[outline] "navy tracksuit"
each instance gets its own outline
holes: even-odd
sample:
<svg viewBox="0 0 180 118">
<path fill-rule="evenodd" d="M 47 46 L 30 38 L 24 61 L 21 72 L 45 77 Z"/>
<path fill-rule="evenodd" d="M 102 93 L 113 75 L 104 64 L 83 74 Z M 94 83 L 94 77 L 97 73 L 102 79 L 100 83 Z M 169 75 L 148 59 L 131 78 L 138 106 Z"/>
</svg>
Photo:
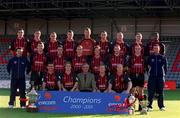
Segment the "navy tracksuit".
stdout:
<svg viewBox="0 0 180 118">
<path fill-rule="evenodd" d="M 9 105 L 14 105 L 15 98 L 16 94 L 17 88 L 19 88 L 20 96 L 21 99 L 25 99 L 26 98 L 25 95 L 25 90 L 26 86 L 25 81 L 25 72 L 29 73 L 30 71 L 30 63 L 26 57 L 14 57 L 10 59 L 7 66 L 7 70 L 10 75 L 11 73 L 11 83 L 10 87 L 11 91 L 10 94 L 10 98 Z M 23 106 L 25 106 L 25 102 L 24 101 L 20 101 L 20 105 Z"/>
<path fill-rule="evenodd" d="M 164 78 L 167 71 L 167 61 L 165 57 L 159 54 L 157 55 L 154 54 L 149 56 L 147 61 L 149 77 L 148 82 L 148 107 L 151 108 L 152 108 L 152 104 L 155 92 L 156 93 L 158 94 L 158 107 L 160 108 L 164 107 L 164 97 L 163 93 L 164 83 L 165 79 Z"/>
</svg>

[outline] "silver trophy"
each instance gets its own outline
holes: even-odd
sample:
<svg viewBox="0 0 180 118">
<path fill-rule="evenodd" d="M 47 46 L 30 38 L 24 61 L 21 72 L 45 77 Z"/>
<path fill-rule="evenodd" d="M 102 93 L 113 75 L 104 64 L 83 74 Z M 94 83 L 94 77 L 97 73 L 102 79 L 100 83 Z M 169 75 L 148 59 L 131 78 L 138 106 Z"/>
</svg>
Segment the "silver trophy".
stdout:
<svg viewBox="0 0 180 118">
<path fill-rule="evenodd" d="M 26 96 L 29 98 L 28 101 L 28 106 L 26 108 L 27 112 L 38 112 L 38 109 L 36 105 L 35 104 L 38 99 L 38 95 L 39 96 L 37 92 L 35 91 L 34 86 L 31 91 L 29 93 L 28 92 Z"/>
</svg>

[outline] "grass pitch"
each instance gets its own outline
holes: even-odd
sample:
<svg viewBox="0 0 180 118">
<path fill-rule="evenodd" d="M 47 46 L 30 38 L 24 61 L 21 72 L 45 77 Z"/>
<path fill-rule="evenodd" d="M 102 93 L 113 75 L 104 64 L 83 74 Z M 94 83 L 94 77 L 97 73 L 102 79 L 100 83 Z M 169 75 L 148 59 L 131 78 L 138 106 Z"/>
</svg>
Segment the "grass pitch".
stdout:
<svg viewBox="0 0 180 118">
<path fill-rule="evenodd" d="M 130 118 L 180 118 L 180 89 L 179 89 L 175 91 L 165 91 L 165 101 L 166 111 L 159 111 L 158 107 L 157 106 L 157 102 L 155 99 L 153 105 L 154 109 L 152 112 L 148 112 L 148 114 L 146 115 L 139 115 L 139 112 L 135 112 L 135 114 L 133 115 L 120 115 L 102 114 L 88 114 L 90 115 L 84 114 L 64 114 L 46 113 L 28 113 L 24 110 L 19 108 L 19 104 L 18 101 L 16 107 L 18 108 L 10 109 L 8 108 L 9 94 L 9 90 L 7 89 L 0 89 L 0 118 L 60 118 L 69 117 L 80 118 L 78 117 L 87 118 L 95 118 L 93 117 L 102 118 L 108 117 L 115 118 L 125 118 L 123 117 Z"/>
</svg>

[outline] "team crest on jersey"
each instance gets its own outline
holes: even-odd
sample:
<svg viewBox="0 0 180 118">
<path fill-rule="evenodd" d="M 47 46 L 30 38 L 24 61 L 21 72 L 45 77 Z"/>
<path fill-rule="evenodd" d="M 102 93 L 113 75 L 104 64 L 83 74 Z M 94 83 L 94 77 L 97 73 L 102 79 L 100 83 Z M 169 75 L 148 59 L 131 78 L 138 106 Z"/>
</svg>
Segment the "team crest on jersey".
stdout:
<svg viewBox="0 0 180 118">
<path fill-rule="evenodd" d="M 152 59 L 150 60 L 153 62 L 156 60 Z"/>
<path fill-rule="evenodd" d="M 17 64 L 17 61 L 14 61 L 14 64 Z"/>
</svg>

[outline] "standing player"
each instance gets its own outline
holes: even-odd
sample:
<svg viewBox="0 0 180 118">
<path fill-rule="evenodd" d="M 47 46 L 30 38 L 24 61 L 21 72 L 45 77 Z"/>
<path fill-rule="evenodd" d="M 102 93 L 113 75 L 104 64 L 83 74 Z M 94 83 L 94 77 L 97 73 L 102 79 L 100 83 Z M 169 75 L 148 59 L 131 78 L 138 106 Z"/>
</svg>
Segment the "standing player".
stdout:
<svg viewBox="0 0 180 118">
<path fill-rule="evenodd" d="M 100 54 L 101 51 L 100 46 L 98 46 L 98 45 L 94 47 L 94 54 L 91 61 L 91 67 L 92 71 L 94 74 L 98 74 L 99 72 L 99 67 L 102 62 L 103 64 L 103 59 Z"/>
<path fill-rule="evenodd" d="M 150 43 L 147 44 L 147 49 L 148 55 L 152 55 L 154 53 L 153 46 L 155 45 L 159 45 L 160 47 L 160 53 L 161 55 L 165 55 L 165 46 L 161 41 L 160 43 L 159 37 L 159 33 L 157 32 L 155 32 L 151 34 L 151 39 Z"/>
<path fill-rule="evenodd" d="M 93 49 L 96 43 L 96 41 L 95 40 L 91 38 L 91 29 L 90 28 L 86 28 L 84 31 L 84 39 L 81 40 L 80 45 L 82 45 L 83 49 L 83 55 L 86 56 L 90 56 L 90 58 L 93 54 Z"/>
<path fill-rule="evenodd" d="M 157 92 L 158 98 L 158 106 L 161 111 L 163 111 L 165 110 L 164 101 L 164 95 L 163 91 L 165 78 L 165 75 L 167 71 L 167 60 L 164 56 L 160 54 L 160 46 L 156 44 L 156 45 L 153 46 L 153 50 L 154 54 L 149 56 L 147 62 L 148 67 L 149 71 L 148 70 L 149 75 L 148 84 L 148 111 L 152 111 L 152 105 L 155 92 L 156 94 Z"/>
<path fill-rule="evenodd" d="M 130 67 L 130 76 L 132 83 L 133 87 L 132 89 L 132 93 L 133 93 L 135 97 L 136 95 L 139 101 L 139 103 L 142 103 L 141 102 L 144 98 L 144 77 L 145 67 L 145 63 L 144 54 L 143 56 L 142 51 L 143 47 L 141 45 L 137 44 L 133 46 L 134 51 L 130 58 L 129 69 Z M 142 110 L 140 104 L 139 106 L 139 111 L 141 111 Z"/>
<path fill-rule="evenodd" d="M 117 70 L 116 73 L 112 74 L 110 77 L 109 85 L 108 88 L 109 92 L 114 92 L 119 93 L 123 92 L 125 93 L 129 93 L 131 88 L 132 88 L 132 83 L 130 79 L 127 75 L 128 74 L 124 74 L 123 70 L 123 66 L 122 64 L 118 64 L 116 67 Z"/>
<path fill-rule="evenodd" d="M 39 90 L 41 88 L 42 84 L 42 78 L 44 71 L 45 73 L 46 68 L 47 58 L 44 52 L 43 53 L 44 46 L 43 42 L 39 42 L 37 46 L 37 52 L 34 53 L 31 57 L 32 72 L 31 73 L 31 79 L 30 81 L 31 87 L 34 86 L 35 86 L 35 89 Z"/>
<path fill-rule="evenodd" d="M 141 33 L 137 33 L 135 37 L 135 41 L 132 45 L 130 49 L 131 49 L 129 53 L 130 53 L 130 57 L 131 56 L 135 53 L 135 47 L 136 45 L 140 45 L 142 49 L 141 50 L 141 54 L 145 56 L 146 55 L 145 52 L 146 54 L 145 50 L 145 46 L 143 45 L 142 38 L 142 34 Z"/>
<path fill-rule="evenodd" d="M 101 53 L 100 53 L 102 58 L 105 59 L 107 56 L 108 58 L 109 52 L 111 52 L 110 49 L 111 51 L 110 47 L 111 49 L 111 45 L 109 41 L 108 42 L 107 33 L 106 31 L 102 31 L 100 36 L 101 36 L 100 40 L 101 41 L 97 42 L 97 45 L 99 45 L 101 49 Z"/>
<path fill-rule="evenodd" d="M 74 32 L 71 30 L 70 29 L 67 33 L 67 38 L 63 43 L 64 52 L 64 56 L 65 56 L 67 61 L 71 61 L 72 63 L 72 58 L 74 57 L 75 53 L 76 45 L 76 41 L 75 43 L 73 36 L 74 38 Z"/>
<path fill-rule="evenodd" d="M 62 75 L 61 78 L 61 82 L 62 90 L 65 91 L 76 91 L 77 89 L 78 84 L 76 75 L 74 73 L 72 70 L 72 66 L 70 62 L 66 62 L 65 67 L 65 71 Z"/>
<path fill-rule="evenodd" d="M 57 39 L 57 34 L 54 32 L 53 31 L 50 35 L 50 41 L 49 39 L 48 43 L 46 43 L 45 47 L 45 51 L 47 54 L 49 58 L 50 56 L 50 61 L 54 61 L 54 59 L 55 59 L 57 55 L 57 49 L 59 44 L 60 46 L 60 43 Z"/>
<path fill-rule="evenodd" d="M 125 59 L 124 56 L 120 54 L 120 49 L 121 51 L 120 45 L 115 45 L 114 48 L 114 52 L 111 56 L 110 61 L 110 69 L 111 73 L 115 73 L 117 68 L 117 65 L 120 64 L 125 65 L 126 61 L 125 63 Z"/>
<path fill-rule="evenodd" d="M 61 45 L 59 45 L 57 49 L 57 56 L 54 61 L 55 71 L 57 73 L 63 73 L 64 71 L 64 67 L 65 59 L 63 55 L 63 46 Z"/>
<path fill-rule="evenodd" d="M 37 48 L 38 42 L 41 42 L 41 31 L 39 30 L 37 31 L 35 31 L 34 36 L 34 37 L 31 42 L 30 45 L 31 43 L 31 53 L 33 53 L 37 51 Z"/>
<path fill-rule="evenodd" d="M 106 65 L 102 64 L 101 64 L 99 68 L 99 73 L 95 75 L 96 85 L 97 92 L 108 92 L 108 87 L 109 77 L 107 73 L 106 72 Z"/>
<path fill-rule="evenodd" d="M 122 32 L 118 32 L 116 36 L 116 40 L 114 44 L 114 46 L 117 45 L 119 45 L 121 50 L 120 51 L 120 55 L 121 55 L 125 58 L 127 58 L 127 55 L 129 55 L 129 47 L 124 41 L 124 36 Z"/>
<path fill-rule="evenodd" d="M 16 54 L 16 50 L 17 48 L 21 48 L 23 51 L 23 56 L 27 56 L 27 52 L 28 54 L 30 52 L 29 43 L 29 42 L 26 38 L 25 40 L 24 34 L 24 30 L 23 29 L 19 29 L 17 33 L 17 38 L 11 43 L 10 50 L 11 50 L 13 55 L 15 56 Z"/>
<path fill-rule="evenodd" d="M 84 62 L 85 63 L 86 62 L 86 58 L 83 54 L 83 47 L 80 45 L 78 45 L 76 49 L 76 53 L 74 58 L 73 59 L 73 65 L 75 73 L 77 74 L 81 72 L 81 68 Z"/>
<path fill-rule="evenodd" d="M 60 81 L 61 78 L 59 74 L 55 73 L 54 69 L 54 65 L 53 62 L 48 62 L 47 69 L 47 73 L 46 71 L 44 75 L 43 73 L 42 82 L 43 82 L 42 87 L 43 90 L 54 90 L 52 91 L 57 90 L 61 90 L 61 86 Z"/>
</svg>

